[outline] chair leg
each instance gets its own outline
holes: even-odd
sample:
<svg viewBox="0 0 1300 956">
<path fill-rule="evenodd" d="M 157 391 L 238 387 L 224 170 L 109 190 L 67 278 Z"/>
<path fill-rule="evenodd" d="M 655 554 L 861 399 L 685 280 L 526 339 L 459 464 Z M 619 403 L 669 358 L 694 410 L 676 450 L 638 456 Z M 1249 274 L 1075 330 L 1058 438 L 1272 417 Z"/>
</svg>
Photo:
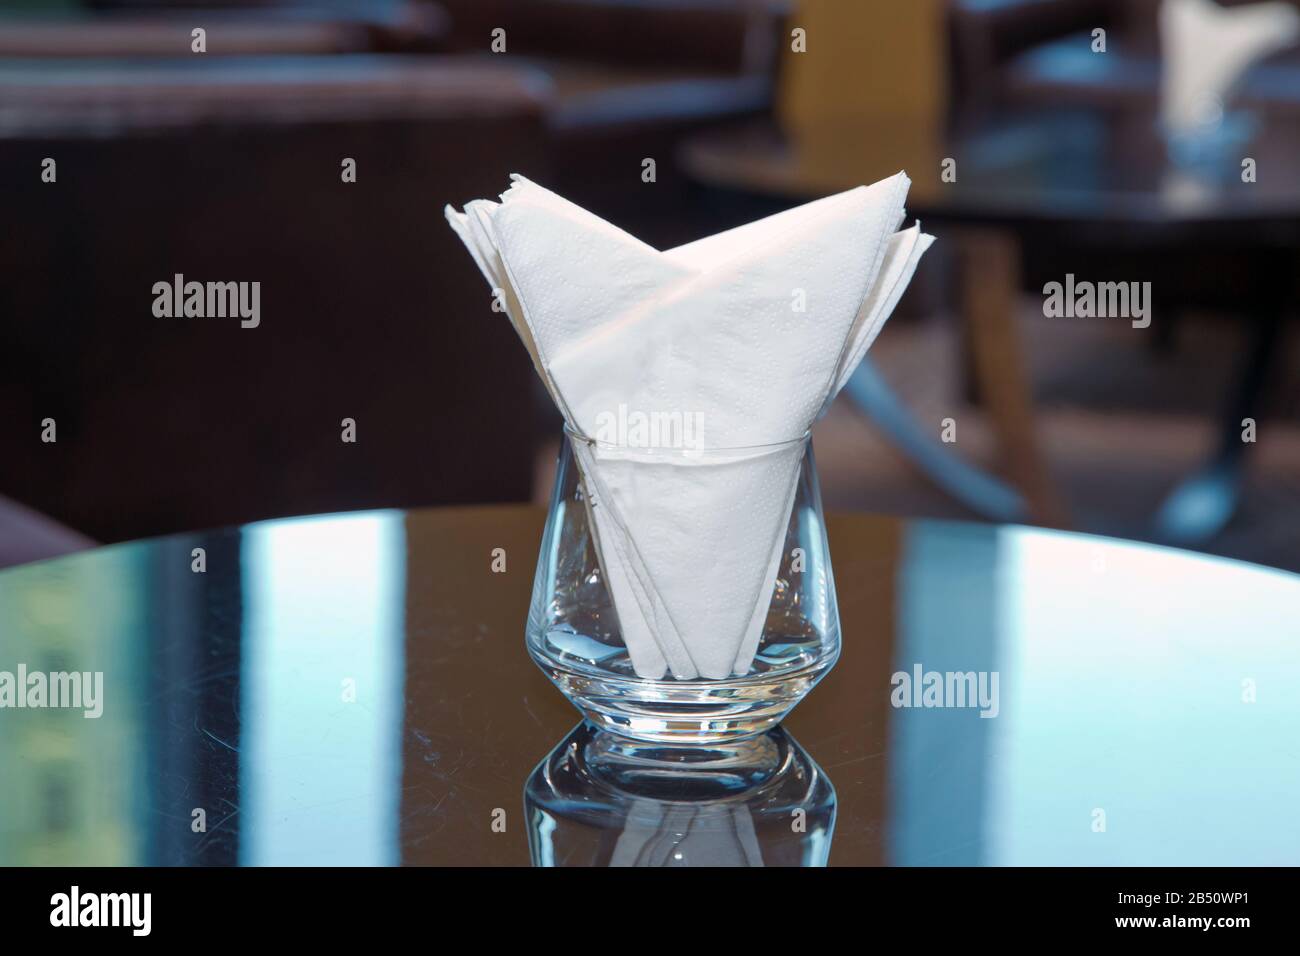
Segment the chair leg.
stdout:
<svg viewBox="0 0 1300 956">
<path fill-rule="evenodd" d="M 1161 540 L 1176 544 L 1191 545 L 1205 542 L 1221 532 L 1237 510 L 1249 443 L 1243 441 L 1243 420 L 1249 418 L 1258 421 L 1259 410 L 1279 357 L 1280 332 L 1284 319 L 1284 306 L 1279 302 L 1271 305 L 1252 327 L 1250 348 L 1238 374 L 1238 379 L 1220 418 L 1216 447 L 1209 458 L 1194 474 L 1180 482 L 1164 501 L 1155 517 L 1155 534 Z"/>
<path fill-rule="evenodd" d="M 915 419 L 884 380 L 868 355 L 849 379 L 844 391 L 857 408 L 873 422 L 905 457 L 939 488 L 984 518 L 1000 522 L 1023 522 L 1029 517 L 1024 499 L 1013 489 L 962 460 L 948 447 L 938 442 Z"/>
<path fill-rule="evenodd" d="M 969 230 L 960 239 L 962 311 L 979 395 L 992 420 L 1010 479 L 1025 495 L 1031 518 L 1037 523 L 1064 528 L 1069 525 L 1068 512 L 1048 470 L 1038 439 L 1036 416 L 1023 347 L 1014 321 L 1021 282 L 1021 250 L 1016 236 L 1000 230 Z"/>
</svg>

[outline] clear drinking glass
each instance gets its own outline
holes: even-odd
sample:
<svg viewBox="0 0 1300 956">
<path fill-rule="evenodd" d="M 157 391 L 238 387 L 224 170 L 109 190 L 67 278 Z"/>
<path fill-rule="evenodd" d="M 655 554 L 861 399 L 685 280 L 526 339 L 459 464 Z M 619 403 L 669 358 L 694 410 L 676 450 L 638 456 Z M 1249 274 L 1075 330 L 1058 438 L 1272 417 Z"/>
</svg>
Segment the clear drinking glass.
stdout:
<svg viewBox="0 0 1300 956">
<path fill-rule="evenodd" d="M 527 648 L 538 665 L 585 717 L 600 728 L 638 740 L 685 745 L 735 740 L 757 735 L 774 727 L 816 684 L 839 658 L 840 625 L 818 481 L 809 435 L 773 448 L 803 453 L 775 582 L 758 646 L 748 673 L 721 679 L 645 679 L 636 674 L 625 646 L 583 494 L 584 480 L 571 443 L 592 440 L 566 431 L 562 441 L 553 495 L 542 540 L 526 634 Z M 728 541 L 714 543 L 719 555 L 727 554 Z M 689 454 L 682 451 L 654 450 L 655 455 Z"/>
</svg>

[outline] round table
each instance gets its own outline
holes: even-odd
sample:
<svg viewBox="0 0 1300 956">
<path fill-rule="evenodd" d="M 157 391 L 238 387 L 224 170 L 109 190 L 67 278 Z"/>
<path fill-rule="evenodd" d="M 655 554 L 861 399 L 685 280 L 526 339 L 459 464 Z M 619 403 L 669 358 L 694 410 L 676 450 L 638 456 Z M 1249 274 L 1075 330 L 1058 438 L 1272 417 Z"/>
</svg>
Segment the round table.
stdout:
<svg viewBox="0 0 1300 956">
<path fill-rule="evenodd" d="M 578 715 L 527 657 L 522 636 L 544 513 L 528 506 L 328 514 L 122 544 L 0 572 L 0 864 L 515 864 L 634 863 L 1029 864 L 1297 864 L 1300 853 L 1294 810 L 1300 803 L 1300 577 L 1280 571 L 1118 540 L 1021 527 L 831 515 L 829 530 L 844 630 L 842 660 L 790 717 L 784 745 L 799 757 L 782 795 L 703 797 L 661 773 L 658 800 L 624 800 L 533 772 L 564 764 Z M 83 674 L 82 693 L 32 706 L 33 674 Z M 774 812 L 796 817 L 807 799 L 807 829 L 772 825 Z M 19 666 L 26 675 L 24 708 L 14 706 Z"/>
</svg>

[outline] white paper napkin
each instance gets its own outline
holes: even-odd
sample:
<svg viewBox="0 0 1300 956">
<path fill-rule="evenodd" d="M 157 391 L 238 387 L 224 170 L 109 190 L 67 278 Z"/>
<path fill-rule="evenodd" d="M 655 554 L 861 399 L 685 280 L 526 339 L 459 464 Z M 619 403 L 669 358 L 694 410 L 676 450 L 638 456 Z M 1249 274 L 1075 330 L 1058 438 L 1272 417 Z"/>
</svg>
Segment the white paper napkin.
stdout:
<svg viewBox="0 0 1300 956">
<path fill-rule="evenodd" d="M 758 644 L 777 572 L 804 448 L 796 443 L 851 373 L 899 298 L 931 239 L 915 227 L 898 233 L 908 181 L 902 173 L 869 187 L 859 187 L 663 253 L 519 175 L 498 203 L 480 199 L 446 214 L 492 286 L 502 290 L 507 312 L 571 429 L 595 437 L 619 410 L 691 417 L 702 426 L 692 449 L 637 448 L 628 441 L 574 442 L 600 555 L 634 669 L 642 677 L 719 678 L 748 672 Z"/>
<path fill-rule="evenodd" d="M 1300 13 L 1292 5 L 1278 0 L 1225 8 L 1209 0 L 1164 0 L 1158 14 L 1162 61 L 1161 96 L 1161 120 L 1167 131 L 1189 134 L 1212 120 L 1223 108 L 1232 87 L 1250 65 L 1268 55 L 1295 43 L 1300 36 Z"/>
</svg>

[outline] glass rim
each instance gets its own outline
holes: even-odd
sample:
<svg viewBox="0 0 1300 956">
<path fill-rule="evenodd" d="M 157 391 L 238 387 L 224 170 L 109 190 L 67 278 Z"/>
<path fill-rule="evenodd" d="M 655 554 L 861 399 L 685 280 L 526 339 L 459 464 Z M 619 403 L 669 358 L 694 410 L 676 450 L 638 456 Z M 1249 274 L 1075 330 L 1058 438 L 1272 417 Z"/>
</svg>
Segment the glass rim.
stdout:
<svg viewBox="0 0 1300 956">
<path fill-rule="evenodd" d="M 748 453 L 771 452 L 805 444 L 810 440 L 812 433 L 811 427 L 802 434 L 795 438 L 769 443 L 733 446 L 707 445 L 695 448 L 685 447 L 648 446 L 623 445 L 597 439 L 580 432 L 566 421 L 563 425 L 563 433 L 568 437 L 593 447 L 623 453 L 654 455 L 685 455 L 707 453 Z"/>
</svg>

